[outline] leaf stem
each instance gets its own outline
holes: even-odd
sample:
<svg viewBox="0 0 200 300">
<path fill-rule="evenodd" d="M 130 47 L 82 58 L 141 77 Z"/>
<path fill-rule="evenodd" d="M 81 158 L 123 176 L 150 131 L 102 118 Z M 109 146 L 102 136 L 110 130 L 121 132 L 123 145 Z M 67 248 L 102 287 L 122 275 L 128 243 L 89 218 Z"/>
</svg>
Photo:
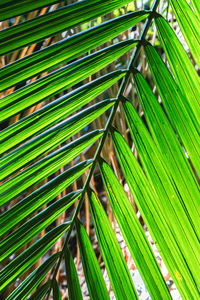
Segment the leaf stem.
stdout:
<svg viewBox="0 0 200 300">
<path fill-rule="evenodd" d="M 154 0 L 151 9 L 151 13 L 146 21 L 138 43 L 130 61 L 127 72 L 123 79 L 121 84 L 117 95 L 117 99 L 113 107 L 106 124 L 103 135 L 95 154 L 93 163 L 91 167 L 88 175 L 84 185 L 82 194 L 77 206 L 71 222 L 71 225 L 67 233 L 61 253 L 57 264 L 53 274 L 52 281 L 55 279 L 59 268 L 64 254 L 67 247 L 68 243 L 71 233 L 76 221 L 76 219 L 83 203 L 85 195 L 89 187 L 90 181 L 91 179 L 101 152 L 103 148 L 104 144 L 113 121 L 120 102 L 124 92 L 129 79 L 130 74 L 131 74 L 135 64 L 142 45 L 152 21 L 155 12 L 159 4 L 160 0 Z M 52 289 L 52 283 L 47 296 L 46 300 L 48 300 Z"/>
</svg>

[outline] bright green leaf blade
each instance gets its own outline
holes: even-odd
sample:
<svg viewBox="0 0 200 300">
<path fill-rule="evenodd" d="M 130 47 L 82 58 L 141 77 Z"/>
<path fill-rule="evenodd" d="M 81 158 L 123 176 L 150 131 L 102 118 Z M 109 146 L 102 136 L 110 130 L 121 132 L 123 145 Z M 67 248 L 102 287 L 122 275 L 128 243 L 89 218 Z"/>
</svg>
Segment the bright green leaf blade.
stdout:
<svg viewBox="0 0 200 300">
<path fill-rule="evenodd" d="M 198 285 L 200 281 L 200 279 L 198 275 L 200 271 L 200 255 L 198 250 L 199 248 L 199 240 L 194 230 L 193 225 L 185 210 L 185 206 L 177 188 L 171 178 L 167 167 L 165 164 L 161 153 L 152 139 L 148 131 L 132 104 L 128 101 L 123 101 L 123 107 L 130 130 L 132 136 L 140 159 L 146 174 L 153 188 L 156 192 L 160 200 L 157 204 L 161 210 L 165 213 L 172 228 L 175 237 L 179 243 L 179 247 L 183 253 L 185 258 Z"/>
<path fill-rule="evenodd" d="M 68 287 L 68 292 L 69 300 L 75 300 L 73 299 L 81 300 L 83 299 L 80 286 L 76 269 L 74 263 L 74 261 L 71 254 L 67 248 L 64 255 L 65 261 L 66 274 Z"/>
<path fill-rule="evenodd" d="M 49 281 L 48 281 L 37 289 L 35 293 L 31 296 L 30 296 L 29 300 L 43 300 L 45 295 L 46 295 L 49 290 L 51 283 L 50 279 Z"/>
<path fill-rule="evenodd" d="M 97 237 L 101 252 L 112 287 L 116 297 L 116 299 L 139 299 L 136 292 L 127 266 L 121 250 L 115 235 L 104 210 L 99 200 L 93 191 L 89 190 L 88 194 L 90 206 L 90 209 Z"/>
<path fill-rule="evenodd" d="M 182 32 L 188 45 L 192 55 L 198 66 L 200 67 L 200 54 L 199 56 L 200 50 L 200 37 L 199 24 L 199 20 L 188 3 L 184 0 L 170 0 L 171 5 L 173 10 L 175 14 Z"/>
<path fill-rule="evenodd" d="M 1 1 L 0 6 L 0 21 L 14 17 L 31 11 L 35 9 L 38 9 L 54 3 L 60 2 L 60 0 L 39 0 L 35 1 L 29 0 L 23 0 L 13 1 L 7 0 L 9 1 Z"/>
<path fill-rule="evenodd" d="M 200 20 L 200 4 L 199 0 L 191 0 L 192 5 L 196 13 L 196 14 Z"/>
<path fill-rule="evenodd" d="M 175 183 L 186 207 L 186 211 L 189 215 L 192 221 L 198 235 L 200 238 L 200 204 L 197 200 L 200 196 L 199 184 L 196 179 L 183 150 L 169 121 L 166 115 L 160 105 L 151 89 L 143 77 L 139 72 L 134 72 L 133 77 L 142 106 L 144 114 L 148 124 L 149 129 L 157 146 L 162 154 L 169 171 L 171 174 L 172 179 Z"/>
<path fill-rule="evenodd" d="M 9 284 L 15 280 L 21 275 L 27 271 L 39 258 L 43 256 L 68 229 L 70 225 L 68 224 L 70 223 L 65 223 L 58 226 L 50 231 L 43 237 L 36 242 L 26 250 L 13 260 L 5 267 L 4 267 L 0 273 L 0 291 L 4 290 Z"/>
<path fill-rule="evenodd" d="M 54 279 L 53 282 L 53 299 L 56 300 L 61 300 L 61 294 L 58 283 L 56 279 Z"/>
<path fill-rule="evenodd" d="M 156 26 L 169 63 L 172 71 L 179 86 L 183 94 L 186 98 L 192 111 L 188 111 L 192 119 L 194 114 L 198 123 L 196 125 L 199 133 L 200 119 L 200 92 L 199 87 L 200 83 L 200 79 L 193 65 L 183 47 L 172 29 L 165 19 L 161 17 L 157 17 L 155 20 Z M 187 109 L 189 110 L 188 106 L 184 99 L 182 99 L 184 105 L 187 105 Z"/>
<path fill-rule="evenodd" d="M 110 299 L 102 274 L 101 270 L 91 243 L 86 231 L 84 227 L 80 222 L 81 221 L 77 220 L 76 225 L 76 231 L 78 239 L 79 247 L 81 256 L 81 260 L 83 265 L 84 273 L 86 280 L 87 286 L 89 291 L 90 299 L 97 300 Z"/>
<path fill-rule="evenodd" d="M 108 0 L 103 2 L 98 0 L 88 0 L 86 1 L 81 1 L 58 9 L 54 11 L 38 17 L 32 19 L 24 22 L 18 25 L 13 26 L 0 32 L 0 42 L 1 44 L 0 55 L 4 55 L 18 49 L 40 41 L 45 40 L 44 39 L 77 26 L 81 24 L 96 18 L 105 14 L 132 1 L 129 0 Z"/>
<path fill-rule="evenodd" d="M 123 77 L 125 73 L 117 71 L 101 77 L 62 97 L 54 101 L 8 127 L 0 133 L 0 143 L 3 145 L 0 153 L 5 153 L 9 150 L 30 138 L 36 134 L 40 133 L 51 126 L 65 118 L 78 109 L 103 92 Z M 23 103 L 27 101 L 29 97 L 27 98 L 25 97 L 22 102 L 18 101 L 15 106 L 17 110 L 22 111 L 24 106 Z M 15 114 L 16 109 L 14 113 L 13 108 L 8 106 L 4 111 L 10 111 L 10 114 Z M 36 99 L 37 96 L 31 95 L 32 99 Z M 56 80 L 56 86 L 59 84 Z M 66 77 L 63 81 L 67 81 Z"/>
<path fill-rule="evenodd" d="M 83 151 L 93 144 L 96 140 L 102 136 L 102 132 L 97 130 L 86 135 L 61 148 L 45 157 L 21 172 L 4 183 L 0 187 L 0 196 L 2 202 L 6 201 L 6 202 L 19 195 L 24 191 L 28 191 L 29 188 L 37 184 L 64 166 Z"/>
<path fill-rule="evenodd" d="M 133 208 L 122 187 L 114 173 L 109 165 L 102 159 L 100 159 L 99 164 L 101 173 L 106 189 L 112 209 L 120 228 L 126 243 L 129 249 L 139 271 L 149 292 L 152 299 L 171 299 L 170 295 L 160 269 L 147 238 Z"/>
<path fill-rule="evenodd" d="M 59 200 L 52 204 L 19 227 L 4 239 L 0 243 L 0 262 L 7 258 L 18 250 L 27 243 L 44 229 L 57 219 L 61 214 L 71 206 L 80 195 L 81 191 L 76 191 L 65 196 Z"/>
<path fill-rule="evenodd" d="M 134 41 L 124 41 L 103 49 L 90 55 L 85 57 L 57 70 L 42 78 L 22 88 L 3 98 L 0 104 L 0 108 L 2 111 L 0 119 L 1 122 L 20 112 L 47 99 L 52 96 L 72 86 L 106 66 L 132 48 L 138 43 Z M 53 118 L 52 123 L 55 123 L 54 119 L 56 119 L 55 115 L 59 114 L 57 117 L 58 121 L 73 111 L 70 106 L 65 113 L 65 103 L 70 100 L 70 96 L 75 96 L 76 92 L 75 90 L 72 94 L 63 97 L 44 107 L 38 112 L 25 119 L 26 121 L 25 126 L 29 122 L 39 121 L 43 122 L 44 118 L 44 111 L 50 110 L 51 112 L 50 117 L 48 113 L 49 119 Z M 79 89 L 76 93 L 80 93 L 80 103 L 74 105 L 74 110 L 85 104 L 98 95 L 98 92 L 103 92 L 101 79 L 99 90 L 89 97 L 87 102 L 87 94 L 81 102 L 81 95 L 83 98 L 83 91 L 89 89 L 88 84 Z M 105 86 L 104 90 L 121 78 L 122 74 L 118 73 L 110 74 L 110 82 L 107 82 L 109 77 L 105 77 Z M 98 81 L 91 84 L 91 90 L 94 85 L 98 85 Z M 58 112 L 54 112 L 54 108 L 56 108 Z M 20 129 L 22 125 L 20 120 Z M 62 113 L 61 110 L 61 105 L 62 107 Z"/>
<path fill-rule="evenodd" d="M 128 184 L 137 206 L 160 253 L 182 297 L 186 299 L 195 298 L 199 299 L 199 293 L 193 278 L 180 250 L 179 245 L 174 237 L 172 230 L 165 213 L 160 210 L 158 205 L 159 199 L 157 195 L 147 179 L 143 171 L 128 145 L 119 132 L 115 131 L 112 131 L 112 138 L 119 161 Z"/>
<path fill-rule="evenodd" d="M 28 164 L 32 162 L 37 158 L 53 149 L 60 144 L 65 141 L 90 123 L 107 110 L 115 104 L 115 100 L 105 100 L 86 109 L 66 120 L 53 127 L 41 134 L 4 156 L 0 160 L 0 173 L 3 179 L 4 178 L 10 175 Z"/>
<path fill-rule="evenodd" d="M 200 140 L 198 124 L 195 117 L 193 113 L 191 115 L 190 109 L 187 103 L 186 99 L 177 85 L 173 77 L 167 67 L 162 60 L 155 49 L 150 45 L 146 45 L 145 50 L 146 56 L 155 82 L 163 103 L 168 115 L 171 122 L 178 134 L 192 162 L 197 173 L 200 174 L 200 166 L 199 162 L 200 158 Z"/>
<path fill-rule="evenodd" d="M 23 300 L 27 299 L 28 295 L 37 287 L 49 271 L 54 265 L 59 257 L 60 253 L 58 252 L 51 256 L 41 265 L 26 278 L 13 292 L 9 295 L 7 299 L 10 300 Z M 35 298 L 29 298 L 32 299 L 37 299 Z M 38 297 L 37 300 L 39 299 Z"/>
<path fill-rule="evenodd" d="M 52 200 L 60 193 L 83 173 L 88 169 L 92 163 L 91 161 L 85 161 L 71 168 L 55 178 L 25 198 L 19 202 L 14 206 L 0 216 L 1 236 L 10 231 L 14 227 L 34 212 L 41 208 L 50 201 Z"/>
<path fill-rule="evenodd" d="M 106 22 L 87 30 L 67 38 L 32 54 L 3 67 L 0 71 L 0 90 L 4 90 L 20 82 L 49 70 L 69 61 L 102 44 L 113 38 L 125 30 L 133 26 L 138 22 L 148 17 L 149 13 L 145 12 L 133 12 Z"/>
</svg>

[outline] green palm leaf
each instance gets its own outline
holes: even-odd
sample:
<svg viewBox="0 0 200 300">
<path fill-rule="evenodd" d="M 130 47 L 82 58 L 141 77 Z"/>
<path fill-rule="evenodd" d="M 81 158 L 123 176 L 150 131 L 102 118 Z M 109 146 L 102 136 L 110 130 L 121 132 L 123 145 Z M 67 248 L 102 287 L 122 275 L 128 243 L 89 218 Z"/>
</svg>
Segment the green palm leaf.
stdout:
<svg viewBox="0 0 200 300">
<path fill-rule="evenodd" d="M 5 289 L 5 287 L 9 285 L 12 281 L 16 280 L 19 276 L 29 269 L 42 255 L 46 253 L 46 252 L 63 234 L 69 227 L 68 223 L 64 224 L 62 224 L 55 228 L 49 232 L 42 238 L 40 239 L 20 255 L 16 258 L 9 264 L 0 272 L 0 290 Z"/>
<path fill-rule="evenodd" d="M 58 283 L 55 279 L 53 282 L 53 299 L 61 300 L 61 295 Z"/>
<path fill-rule="evenodd" d="M 0 262 L 9 257 L 13 253 L 19 249 L 48 226 L 59 217 L 59 215 L 63 213 L 66 209 L 72 205 L 76 199 L 80 196 L 80 192 L 76 191 L 76 192 L 69 194 L 57 201 L 41 212 L 29 220 L 9 235 L 0 243 Z"/>
<path fill-rule="evenodd" d="M 151 249 L 148 241 L 130 202 L 129 201 L 124 191 L 117 178 L 114 174 L 112 170 L 106 162 L 101 159 L 99 163 L 100 163 L 100 168 L 104 182 L 109 198 L 111 206 L 126 242 L 131 252 L 133 258 L 140 272 L 149 291 L 152 298 L 156 298 L 169 299 L 171 298 L 168 291 L 153 253 Z"/>
<path fill-rule="evenodd" d="M 131 275 L 111 224 L 115 217 L 130 253 L 142 277 L 151 299 L 170 299 L 171 295 L 149 242 L 121 183 L 127 183 L 130 195 L 133 199 L 173 280 L 183 299 L 200 299 L 200 250 L 200 206 L 199 169 L 200 153 L 200 105 L 199 78 L 196 63 L 199 67 L 199 23 L 200 12 L 199 1 L 171 0 L 170 17 L 175 14 L 177 22 L 170 25 L 164 17 L 156 12 L 160 0 L 155 0 L 149 11 L 141 9 L 135 11 L 136 5 L 143 4 L 125 0 L 38 1 L 22 0 L 16 1 L 0 0 L 1 29 L 0 36 L 0 51 L 2 67 L 0 71 L 1 107 L 0 160 L 1 229 L 0 258 L 3 267 L 0 273 L 0 297 L 8 299 L 49 299 L 51 294 L 55 300 L 66 296 L 70 299 L 83 299 L 79 278 L 74 262 L 75 245 L 72 236 L 77 237 L 85 279 L 91 299 L 109 299 L 110 295 L 90 239 L 89 231 L 91 214 L 102 258 L 116 299 L 139 299 Z M 98 194 L 100 175 L 108 196 L 107 208 L 114 214 L 108 217 Z M 179 25 L 190 49 L 193 63 L 185 51 L 174 30 Z M 60 283 L 60 269 L 64 258 L 67 290 Z M 156 26 L 160 40 L 152 32 L 152 20 Z M 161 58 L 164 49 L 170 68 Z M 82 220 L 82 205 L 85 204 L 86 217 Z M 150 69 L 146 69 L 146 58 Z M 44 253 L 48 258 L 43 262 Z M 83 226 L 85 219 L 87 231 Z M 109 165 L 111 160 L 114 171 Z M 133 104 L 128 99 L 134 98 Z M 44 278 L 51 269 L 51 274 Z"/>
<path fill-rule="evenodd" d="M 199 267 L 197 270 L 197 266 L 200 266 L 199 262 L 200 258 L 198 254 L 199 244 L 198 237 L 193 227 L 192 223 L 188 217 L 180 195 L 177 189 L 169 176 L 169 172 L 162 158 L 162 153 L 157 148 L 141 119 L 132 105 L 127 100 L 123 105 L 123 106 L 131 132 L 138 154 L 148 178 L 153 188 L 156 192 L 161 201 L 157 203 L 158 206 L 168 219 L 172 227 L 174 235 L 178 240 L 181 250 L 186 258 L 188 263 L 197 282 L 199 281 Z M 186 248 L 185 245 L 189 245 Z"/>
<path fill-rule="evenodd" d="M 191 0 L 191 2 L 195 11 L 197 16 L 200 18 L 200 5 L 198 0 Z"/>
<path fill-rule="evenodd" d="M 79 300 L 83 299 L 82 296 L 79 282 L 76 270 L 72 256 L 68 249 L 66 249 L 65 252 L 65 262 L 66 272 L 68 287 L 69 298 L 70 300 L 75 299 Z"/>
<path fill-rule="evenodd" d="M 129 146 L 118 132 L 112 130 L 112 137 L 117 154 L 126 179 L 138 207 L 142 215 L 159 250 L 171 275 L 183 298 L 194 297 L 199 297 L 198 289 L 197 291 L 194 280 L 186 263 L 182 253 L 172 231 L 171 224 L 170 226 L 165 212 L 162 212 L 158 205 L 159 201 L 159 198 L 154 189 L 153 190 L 143 171 L 132 152 Z"/>
<path fill-rule="evenodd" d="M 1 117 L 1 121 L 3 121 L 23 110 L 29 107 L 47 99 L 52 96 L 70 87 L 85 78 L 91 75 L 99 70 L 132 48 L 132 47 L 138 43 L 134 41 L 127 41 L 111 46 L 96 53 L 90 55 L 74 63 L 68 65 L 54 72 L 19 90 L 4 98 L 0 106 L 3 111 L 3 113 Z M 58 103 L 51 103 L 51 107 L 53 106 L 54 108 L 58 107 Z M 79 92 L 85 92 L 83 87 L 82 90 L 77 92 L 80 96 Z M 118 76 L 118 80 L 120 78 L 119 74 L 112 74 Z M 37 114 L 36 118 L 42 117 Z M 90 88 L 86 87 L 84 87 L 91 91 Z M 61 105 L 63 106 L 63 97 Z M 96 82 L 96 86 L 98 86 L 98 82 Z M 80 106 L 84 105 L 84 101 L 81 105 Z M 105 85 L 104 90 L 107 89 Z M 62 118 L 66 116 L 63 114 Z M 123 73 L 120 75 L 123 76 Z M 90 101 L 90 98 L 87 99 Z M 76 109 L 76 106 L 73 107 Z"/>
<path fill-rule="evenodd" d="M 127 299 L 138 299 L 129 271 L 119 245 L 116 238 L 105 212 L 99 200 L 93 191 L 89 191 L 88 197 L 91 209 L 91 213 L 93 218 L 94 225 L 101 251 L 106 267 L 115 295 L 117 299 L 122 299 L 123 297 Z"/>
<path fill-rule="evenodd" d="M 92 162 L 87 160 L 86 162 L 82 162 L 74 167 L 66 171 L 46 184 L 42 186 L 42 187 L 23 199 L 23 200 L 19 202 L 9 210 L 2 214 L 0 221 L 1 227 L 4 223 L 4 225 L 1 232 L 1 236 L 8 232 L 11 228 L 15 226 L 24 219 L 39 209 L 53 199 L 68 186 L 81 175 L 84 171 L 88 169 Z"/>
<path fill-rule="evenodd" d="M 113 38 L 118 34 L 125 30 L 131 26 L 133 26 L 138 22 L 146 18 L 150 14 L 148 13 L 134 12 L 127 15 L 121 16 L 115 19 L 111 20 L 99 25 L 72 36 L 39 51 L 34 52 L 34 53 L 6 66 L 0 70 L 0 84 L 1 90 L 3 90 L 33 76 L 40 74 L 44 71 L 54 68 L 59 65 L 67 62 Z"/>
<path fill-rule="evenodd" d="M 43 299 L 44 295 L 45 296 L 49 289 L 51 284 L 51 281 L 50 280 L 48 281 L 43 285 L 39 287 L 36 291 L 29 299 L 34 300 L 38 300 L 39 298 L 39 300 Z"/>
<path fill-rule="evenodd" d="M 193 56 L 198 66 L 200 66 L 200 59 L 199 55 L 200 47 L 200 33 L 198 29 L 199 24 L 199 20 L 196 16 L 192 9 L 189 5 L 185 0 L 179 0 L 177 1 L 171 0 L 171 4 L 174 12 L 179 23 L 182 31 L 190 49 Z"/>
<path fill-rule="evenodd" d="M 159 35 L 163 45 L 166 55 L 173 73 L 178 84 L 181 89 L 181 93 L 186 97 L 187 101 L 182 101 L 184 105 L 186 105 L 191 118 L 196 118 L 197 124 L 197 128 L 199 128 L 200 118 L 200 97 L 199 86 L 200 80 L 196 71 L 183 47 L 178 39 L 176 35 L 165 19 L 161 17 L 156 17 L 155 21 Z"/>
<path fill-rule="evenodd" d="M 200 155 L 199 151 L 200 141 L 198 124 L 194 116 L 191 111 L 186 99 L 185 99 L 169 71 L 162 60 L 159 56 L 156 51 L 152 46 L 148 45 L 145 48 L 146 55 L 155 81 L 164 105 L 171 121 L 177 132 L 188 154 L 198 173 L 200 175 L 199 162 Z"/>
<path fill-rule="evenodd" d="M 57 252 L 50 257 L 34 271 L 11 293 L 8 297 L 7 299 L 11 300 L 16 299 L 14 300 L 26 299 L 29 294 L 37 287 L 48 272 L 54 265 L 56 262 L 59 256 L 59 252 Z"/>
<path fill-rule="evenodd" d="M 168 170 L 171 174 L 172 179 L 176 184 L 177 187 L 186 207 L 187 214 L 189 214 L 197 233 L 199 233 L 199 229 L 200 223 L 198 226 L 200 206 L 196 201 L 199 194 L 199 186 L 197 181 L 193 173 L 187 160 L 184 152 L 181 146 L 171 125 L 153 93 L 149 86 L 140 73 L 136 72 L 133 76 L 134 80 L 137 90 L 147 122 L 155 142 L 160 151 L 166 157 L 162 157 L 162 158 L 167 166 Z"/>
<path fill-rule="evenodd" d="M 22 0 L 15 2 L 16 1 L 4 0 L 0 2 L 0 14 L 1 16 L 0 21 L 13 17 L 14 17 L 21 14 L 26 13 L 32 10 L 40 8 L 50 4 L 53 3 L 59 2 L 59 0 L 40 0 L 36 2 L 35 2 L 28 0 Z"/>
<path fill-rule="evenodd" d="M 78 221 L 77 221 L 76 225 L 78 240 L 84 271 L 86 278 L 88 289 L 89 289 L 90 299 L 109 299 L 109 296 L 104 280 L 95 254 L 93 248 L 86 231 L 83 225 Z"/>
<path fill-rule="evenodd" d="M 101 137 L 103 133 L 97 130 L 80 138 L 56 151 L 40 160 L 12 178 L 1 185 L 0 189 L 1 199 L 2 202 L 4 198 L 8 201 L 17 196 L 24 191 L 28 189 L 36 184 L 40 182 L 58 170 L 64 165 L 65 165 L 69 162 L 88 147 L 92 145 L 99 137 Z"/>
<path fill-rule="evenodd" d="M 113 100 L 105 100 L 87 109 L 82 111 L 74 116 L 58 124 L 29 141 L 1 158 L 1 164 L 2 177 L 6 177 L 20 169 L 37 158 L 49 151 L 53 149 L 61 143 L 65 141 L 74 134 L 83 128 L 91 122 L 108 109 L 114 105 L 115 101 Z M 12 164 L 12 168 L 10 168 L 10 164 Z"/>
<path fill-rule="evenodd" d="M 23 23 L 4 30 L 0 32 L 0 40 L 1 46 L 0 55 L 4 55 L 15 50 L 40 41 L 46 38 L 59 33 L 66 30 L 105 14 L 117 8 L 132 1 L 129 0 L 108 0 L 104 3 L 98 0 L 90 0 L 84 1 L 84 0 L 77 3 L 70 5 L 64 7 L 57 10 L 38 17 L 32 19 Z"/>
</svg>

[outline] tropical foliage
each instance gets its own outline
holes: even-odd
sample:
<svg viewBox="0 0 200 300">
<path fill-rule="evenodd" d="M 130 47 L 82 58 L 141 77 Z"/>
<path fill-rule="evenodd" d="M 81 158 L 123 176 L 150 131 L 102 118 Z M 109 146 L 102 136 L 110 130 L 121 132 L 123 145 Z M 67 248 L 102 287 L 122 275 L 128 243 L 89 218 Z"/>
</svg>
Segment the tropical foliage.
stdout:
<svg viewBox="0 0 200 300">
<path fill-rule="evenodd" d="M 88 202 L 101 253 L 116 299 L 138 299 L 138 295 L 111 223 L 99 198 L 94 182 L 94 175 L 98 167 L 108 198 L 108 203 L 141 276 L 152 299 L 171 299 L 171 295 L 151 247 L 136 213 L 137 207 L 182 298 L 187 299 L 200 299 L 200 200 L 199 177 L 200 173 L 200 80 L 197 72 L 200 65 L 200 1 L 171 0 L 163 16 L 158 13 L 159 0 L 154 1 L 149 10 L 127 11 L 130 0 L 83 0 L 70 4 L 65 1 L 45 0 L 39 1 L 21 0 L 17 1 L 1 0 L 0 5 L 0 21 L 8 27 L 0 31 L 0 53 L 2 57 L 2 67 L 0 71 L 1 102 L 1 143 L 0 176 L 2 184 L 0 188 L 2 213 L 0 219 L 1 234 L 0 251 L 0 294 L 7 299 L 49 299 L 51 292 L 54 299 L 62 299 L 58 279 L 61 262 L 65 262 L 68 296 L 69 300 L 83 298 L 72 253 L 69 244 L 72 233 L 76 233 L 84 274 L 91 299 L 110 299 L 109 294 L 95 252 L 86 229 L 80 220 L 80 211 L 84 204 L 87 212 Z M 165 17 L 172 8 L 189 49 L 190 57 Z M 150 70 L 147 77 L 140 65 L 139 54 L 147 60 Z M 159 35 L 159 47 L 154 46 L 149 34 L 153 27 Z M 142 29 L 138 39 L 131 38 L 128 29 L 137 26 Z M 141 110 L 126 91 L 131 88 L 133 97 L 137 92 Z M 127 182 L 134 205 L 129 199 L 120 178 Z M 112 62 L 120 58 L 126 57 L 123 70 Z M 111 163 L 106 147 L 111 144 L 115 164 Z M 112 18 L 102 23 L 103 16 L 112 12 Z M 117 15 L 120 7 L 124 7 L 125 14 Z M 82 31 L 77 33 L 76 26 L 81 26 Z M 74 34 L 66 37 L 66 31 Z M 126 66 L 126 60 L 132 55 Z"/>
</svg>

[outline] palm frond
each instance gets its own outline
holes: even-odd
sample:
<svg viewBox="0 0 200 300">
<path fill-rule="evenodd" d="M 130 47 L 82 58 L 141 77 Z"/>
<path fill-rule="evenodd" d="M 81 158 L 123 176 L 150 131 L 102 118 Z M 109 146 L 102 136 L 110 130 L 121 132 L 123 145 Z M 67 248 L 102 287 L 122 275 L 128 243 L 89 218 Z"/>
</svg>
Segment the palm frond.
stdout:
<svg viewBox="0 0 200 300">
<path fill-rule="evenodd" d="M 0 273 L 0 296 L 10 299 L 49 299 L 50 295 L 56 300 L 66 296 L 70 299 L 84 299 L 77 270 L 79 263 L 75 266 L 70 244 L 72 233 L 76 233 L 77 243 L 90 299 L 109 299 L 110 295 L 90 239 L 88 227 L 82 224 L 80 212 L 85 203 L 87 226 L 90 211 L 102 258 L 116 299 L 139 299 L 130 271 L 113 229 L 111 220 L 106 213 L 94 182 L 94 176 L 98 168 L 108 198 L 106 203 L 111 209 L 132 257 L 142 277 L 152 299 L 171 299 L 170 291 L 142 226 L 135 211 L 137 207 L 180 294 L 183 299 L 200 299 L 200 247 L 199 243 L 200 235 L 200 190 L 199 185 L 200 167 L 200 94 L 199 89 L 200 81 L 197 70 L 200 65 L 199 52 L 200 45 L 199 24 L 200 9 L 198 1 L 193 0 L 190 5 L 186 0 L 169 1 L 189 48 L 193 61 L 189 57 L 173 29 L 164 17 L 156 12 L 160 1 L 155 0 L 150 10 L 128 11 L 132 1 L 126 0 L 39 1 L 21 0 L 16 2 L 4 0 L 0 2 L 1 25 L 4 29 L 0 31 L 0 51 L 3 66 L 0 71 L 1 107 L 2 130 L 0 134 L 1 147 L 0 151 L 1 209 L 0 224 L 1 228 L 0 261 L 3 267 Z M 59 281 L 59 271 L 64 259 L 67 290 L 64 296 Z M 159 47 L 154 46 L 149 32 L 153 19 L 160 39 Z M 134 201 L 134 207 L 123 189 L 124 181 L 128 186 L 130 194 Z M 139 39 L 133 32 L 135 27 L 140 29 Z M 160 57 L 164 50 L 169 65 Z M 144 75 L 146 60 L 150 68 Z M 23 56 L 35 43 L 28 56 Z M 155 83 L 154 94 L 152 77 Z M 41 7 L 46 9 L 40 14 Z M 111 158 L 113 169 L 110 165 Z"/>
</svg>

